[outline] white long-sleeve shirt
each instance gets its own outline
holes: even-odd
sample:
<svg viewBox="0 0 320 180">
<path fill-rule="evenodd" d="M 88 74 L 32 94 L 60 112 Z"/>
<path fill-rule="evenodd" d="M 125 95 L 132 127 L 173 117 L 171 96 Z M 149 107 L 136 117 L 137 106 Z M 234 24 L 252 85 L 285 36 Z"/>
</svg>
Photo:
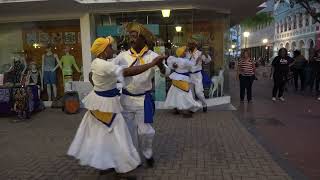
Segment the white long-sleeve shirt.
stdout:
<svg viewBox="0 0 320 180">
<path fill-rule="evenodd" d="M 195 63 L 196 64 L 192 67 L 191 72 L 201 71 L 202 69 L 202 63 L 204 62 L 206 64 L 210 63 L 212 60 L 210 56 L 206 57 L 206 56 L 202 54 L 202 52 L 196 49 L 195 49 L 193 53 L 188 52 L 187 54 L 187 58 L 191 60 L 191 61 Z M 197 65 L 196 62 L 199 57 L 201 57 L 201 60 Z"/>
<path fill-rule="evenodd" d="M 194 62 L 193 62 L 186 58 L 179 58 L 171 56 L 167 59 L 168 66 L 175 71 L 171 74 L 170 74 L 169 78 L 173 80 L 180 80 L 188 82 L 190 82 L 190 77 L 182 74 L 180 73 L 189 73 L 194 65 L 195 65 Z M 177 68 L 173 68 L 174 64 L 178 65 L 177 66 Z"/>
<path fill-rule="evenodd" d="M 155 70 L 159 67 L 156 66 L 138 75 L 130 77 L 125 77 L 124 81 L 123 88 L 129 91 L 130 93 L 135 94 L 142 94 L 152 89 L 152 80 L 155 74 Z M 121 102 L 124 107 L 131 107 L 142 108 L 144 105 L 144 96 L 129 96 L 122 94 L 121 98 Z M 115 63 L 125 68 L 129 67 L 135 60 L 135 59 L 132 55 L 130 50 L 129 50 L 119 54 L 115 59 Z M 149 51 L 145 53 L 143 57 L 142 57 L 145 63 L 151 63 L 155 58 L 159 56 L 158 54 L 150 50 Z M 170 75 L 170 70 L 165 64 L 166 71 L 166 75 Z M 140 65 L 140 61 L 138 59 L 137 62 L 133 66 Z"/>
</svg>

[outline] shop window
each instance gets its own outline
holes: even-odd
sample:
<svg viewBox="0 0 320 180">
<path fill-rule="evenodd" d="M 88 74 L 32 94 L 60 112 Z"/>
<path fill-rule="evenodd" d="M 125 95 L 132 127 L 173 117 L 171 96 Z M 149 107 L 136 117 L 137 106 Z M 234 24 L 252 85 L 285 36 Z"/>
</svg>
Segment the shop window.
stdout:
<svg viewBox="0 0 320 180">
<path fill-rule="evenodd" d="M 52 99 L 60 97 L 64 94 L 64 83 L 68 81 L 77 80 L 77 81 L 81 79 L 82 56 L 80 34 L 80 24 L 79 20 L 72 20 L 68 21 L 54 21 L 36 22 L 14 23 L 0 24 L 0 74 L 4 74 L 4 81 L 0 82 L 6 87 L 25 85 L 38 85 L 38 89 L 44 84 L 45 91 L 41 94 L 41 98 L 44 100 L 50 99 L 47 96 L 45 83 L 46 84 L 52 85 L 51 88 L 57 88 L 57 95 L 55 90 L 52 91 Z M 35 75 L 31 77 L 30 73 L 36 71 L 45 76 L 43 81 Z M 70 69 L 68 65 L 70 62 L 74 66 Z M 55 71 L 51 73 L 49 70 L 54 68 L 56 67 Z M 58 66 L 58 60 L 62 65 L 62 67 Z M 44 65 L 44 72 L 42 72 L 42 65 Z"/>
<path fill-rule="evenodd" d="M 130 47 L 127 35 L 123 30 L 126 23 L 134 21 L 142 24 L 155 34 L 157 40 L 154 44 L 150 45 L 154 51 L 160 54 L 175 55 L 175 51 L 177 47 L 187 45 L 187 40 L 192 37 L 198 41 L 200 50 L 208 54 L 215 59 L 215 67 L 212 63 L 204 66 L 204 70 L 208 72 L 212 75 L 217 72 L 219 68 L 221 68 L 224 63 L 223 55 L 224 53 L 223 39 L 225 31 L 225 25 L 227 18 L 225 15 L 206 10 L 197 10 L 188 9 L 184 10 L 173 10 L 169 18 L 162 17 L 161 11 L 126 12 L 105 14 L 95 16 L 97 28 L 96 35 L 106 37 L 104 36 L 112 35 L 116 40 L 116 48 L 118 52 L 126 50 Z M 176 31 L 176 26 L 181 26 L 182 30 L 179 32 Z M 212 14 L 209 17 L 208 14 Z M 258 29 L 258 27 L 252 29 Z"/>
<path fill-rule="evenodd" d="M 299 15 L 299 28 L 302 28 L 303 26 L 303 16 L 301 12 Z"/>
<path fill-rule="evenodd" d="M 305 16 L 305 26 L 309 26 L 310 22 L 309 23 L 310 19 L 310 17 L 307 13 Z"/>
</svg>

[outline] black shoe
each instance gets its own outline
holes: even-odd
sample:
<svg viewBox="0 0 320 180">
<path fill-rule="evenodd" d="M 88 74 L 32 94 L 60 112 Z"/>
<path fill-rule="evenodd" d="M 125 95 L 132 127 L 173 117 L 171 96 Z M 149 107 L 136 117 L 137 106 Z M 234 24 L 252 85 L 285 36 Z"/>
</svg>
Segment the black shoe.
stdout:
<svg viewBox="0 0 320 180">
<path fill-rule="evenodd" d="M 193 116 L 193 114 L 191 113 L 184 113 L 183 116 L 185 118 L 192 118 Z"/>
<path fill-rule="evenodd" d="M 205 112 L 206 114 L 207 110 L 207 106 L 204 106 L 203 108 L 203 112 Z"/>
<path fill-rule="evenodd" d="M 146 161 L 147 167 L 152 168 L 154 167 L 154 163 L 155 161 L 153 157 L 150 157 L 152 158 L 146 159 Z"/>
<path fill-rule="evenodd" d="M 99 175 L 103 176 L 104 175 L 110 174 L 115 172 L 115 169 L 111 168 L 111 169 L 104 170 L 100 170 L 99 173 Z"/>
<path fill-rule="evenodd" d="M 173 112 L 174 115 L 179 115 L 180 113 L 178 109 L 176 107 Z"/>
</svg>

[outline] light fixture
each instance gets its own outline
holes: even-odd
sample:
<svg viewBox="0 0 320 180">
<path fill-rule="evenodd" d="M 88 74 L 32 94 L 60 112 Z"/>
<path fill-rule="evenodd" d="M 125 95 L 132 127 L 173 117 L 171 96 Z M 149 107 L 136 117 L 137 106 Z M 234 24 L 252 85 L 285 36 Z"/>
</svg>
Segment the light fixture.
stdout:
<svg viewBox="0 0 320 180">
<path fill-rule="evenodd" d="M 160 10 L 162 11 L 162 16 L 166 18 L 170 17 L 170 14 L 171 10 L 169 9 Z"/>
<path fill-rule="evenodd" d="M 265 49 L 268 50 L 268 46 L 266 46 Z"/>
<path fill-rule="evenodd" d="M 233 43 L 233 45 L 231 45 L 231 48 L 234 49 L 236 47 Z"/>
<path fill-rule="evenodd" d="M 176 32 L 181 32 L 182 31 L 182 27 L 180 26 L 176 26 L 176 28 L 175 26 Z"/>
<path fill-rule="evenodd" d="M 230 49 L 227 51 L 232 52 L 232 49 Z"/>
<path fill-rule="evenodd" d="M 33 46 L 35 48 L 40 48 L 40 45 L 36 43 L 33 43 L 32 47 Z"/>
<path fill-rule="evenodd" d="M 263 44 L 264 44 L 268 43 L 268 39 L 264 39 L 262 40 Z"/>
<path fill-rule="evenodd" d="M 250 36 L 250 32 L 245 32 L 243 33 L 244 37 L 248 38 Z"/>
</svg>

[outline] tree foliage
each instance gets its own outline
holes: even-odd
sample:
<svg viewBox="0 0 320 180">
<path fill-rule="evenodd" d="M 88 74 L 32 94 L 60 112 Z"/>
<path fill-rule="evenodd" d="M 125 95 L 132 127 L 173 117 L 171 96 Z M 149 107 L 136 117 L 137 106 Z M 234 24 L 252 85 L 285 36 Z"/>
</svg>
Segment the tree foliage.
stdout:
<svg viewBox="0 0 320 180">
<path fill-rule="evenodd" d="M 264 25 L 270 23 L 274 20 L 273 16 L 271 14 L 264 12 L 260 12 L 262 13 L 259 13 L 252 17 L 246 18 L 243 22 L 242 20 L 241 27 L 245 29 L 252 28 L 262 25 Z"/>
<path fill-rule="evenodd" d="M 290 0 L 290 6 L 291 8 L 294 7 L 294 4 L 298 4 L 304 8 L 308 14 L 310 14 L 312 18 L 316 20 L 316 21 L 320 23 L 320 13 L 317 13 L 316 10 L 313 5 L 315 3 L 320 4 L 320 0 Z M 283 0 L 279 0 L 283 3 L 285 2 Z"/>
</svg>

